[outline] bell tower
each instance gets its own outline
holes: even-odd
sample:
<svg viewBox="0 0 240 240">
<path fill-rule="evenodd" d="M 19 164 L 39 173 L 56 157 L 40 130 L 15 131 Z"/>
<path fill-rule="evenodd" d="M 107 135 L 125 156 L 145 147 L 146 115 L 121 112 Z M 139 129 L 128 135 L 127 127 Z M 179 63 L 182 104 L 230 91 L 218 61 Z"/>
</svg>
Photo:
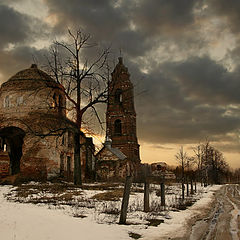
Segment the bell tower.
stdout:
<svg viewBox="0 0 240 240">
<path fill-rule="evenodd" d="M 111 139 L 113 148 L 118 148 L 121 152 L 125 154 L 128 160 L 135 162 L 140 162 L 139 151 L 139 145 L 137 140 L 136 131 L 136 114 L 134 106 L 134 100 L 133 85 L 130 80 L 130 75 L 128 71 L 128 68 L 124 66 L 122 57 L 119 57 L 119 61 L 111 75 L 113 76 L 109 84 L 109 89 L 108 91 L 109 95 L 106 115 L 107 131 L 107 137 Z"/>
</svg>

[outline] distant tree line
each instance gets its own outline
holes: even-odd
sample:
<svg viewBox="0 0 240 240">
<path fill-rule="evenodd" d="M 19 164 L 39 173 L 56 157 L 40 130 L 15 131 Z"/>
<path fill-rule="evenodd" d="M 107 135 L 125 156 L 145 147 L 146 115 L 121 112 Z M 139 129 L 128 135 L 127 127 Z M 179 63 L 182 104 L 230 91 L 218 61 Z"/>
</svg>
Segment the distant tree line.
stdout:
<svg viewBox="0 0 240 240">
<path fill-rule="evenodd" d="M 176 176 L 177 180 L 182 183 L 182 195 L 184 199 L 185 184 L 187 187 L 187 196 L 189 193 L 189 183 L 192 191 L 193 187 L 193 182 L 201 182 L 202 185 L 215 184 L 220 184 L 230 182 L 240 182 L 240 169 L 234 170 L 236 171 L 231 171 L 228 164 L 224 158 L 222 152 L 217 149 L 208 141 L 199 144 L 193 148 L 193 152 L 191 156 L 181 147 L 175 156 L 178 166 L 173 170 Z"/>
</svg>

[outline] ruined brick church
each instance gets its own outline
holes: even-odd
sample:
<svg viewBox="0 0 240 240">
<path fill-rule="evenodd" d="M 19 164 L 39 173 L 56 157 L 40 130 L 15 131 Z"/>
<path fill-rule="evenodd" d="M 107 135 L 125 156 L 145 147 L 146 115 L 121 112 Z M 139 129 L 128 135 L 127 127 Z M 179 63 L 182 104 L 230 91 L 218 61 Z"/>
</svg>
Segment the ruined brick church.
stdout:
<svg viewBox="0 0 240 240">
<path fill-rule="evenodd" d="M 118 180 L 124 179 L 126 175 L 131 175 L 136 176 L 138 168 L 140 165 L 139 146 L 136 133 L 136 114 L 134 106 L 134 98 L 133 85 L 130 79 L 130 75 L 127 67 L 124 66 L 121 56 L 117 65 L 112 73 L 112 79 L 109 85 L 109 95 L 106 116 L 106 140 L 103 148 L 96 155 L 97 161 L 96 176 L 101 180 Z"/>
<path fill-rule="evenodd" d="M 21 71 L 14 75 L 7 81 L 1 85 L 0 92 L 0 178 L 12 175 L 20 174 L 22 178 L 37 180 L 44 180 L 54 178 L 61 178 L 69 181 L 73 181 L 74 167 L 74 153 L 73 138 L 75 127 L 72 121 L 67 118 L 66 113 L 66 98 L 64 94 L 63 86 L 52 79 L 49 75 L 38 68 L 34 63 L 30 68 Z M 112 74 L 112 79 L 109 84 L 109 94 L 106 115 L 106 140 L 103 148 L 96 155 L 92 138 L 86 137 L 83 132 L 80 139 L 81 145 L 81 158 L 82 174 L 83 180 L 120 180 L 124 179 L 126 175 L 135 175 L 140 164 L 139 149 L 136 133 L 136 113 L 134 107 L 134 100 L 133 85 L 130 80 L 130 75 L 127 68 L 124 65 L 121 57 Z"/>
<path fill-rule="evenodd" d="M 1 85 L 0 92 L 0 178 L 12 175 L 20 174 L 22 178 L 37 180 L 44 180 L 59 177 L 69 181 L 73 181 L 74 163 L 74 155 L 73 136 L 75 129 L 75 125 L 66 117 L 66 98 L 63 90 L 63 86 L 52 79 L 49 75 L 37 68 L 37 65 L 33 64 L 30 68 L 21 71 L 14 75 L 7 81 Z M 82 133 L 80 140 L 82 146 L 81 151 L 81 157 L 82 173 L 83 179 L 94 175 L 95 169 L 94 151 L 95 151 L 92 139 L 87 137 Z"/>
</svg>

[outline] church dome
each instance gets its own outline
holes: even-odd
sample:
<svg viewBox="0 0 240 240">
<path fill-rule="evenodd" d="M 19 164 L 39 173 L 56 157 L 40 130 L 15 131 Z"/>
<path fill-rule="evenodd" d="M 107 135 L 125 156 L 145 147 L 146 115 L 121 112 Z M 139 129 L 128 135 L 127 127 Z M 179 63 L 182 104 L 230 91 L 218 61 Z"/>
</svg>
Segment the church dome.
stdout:
<svg viewBox="0 0 240 240">
<path fill-rule="evenodd" d="M 20 116 L 23 117 L 31 113 L 36 112 L 56 114 L 61 114 L 65 116 L 65 111 L 66 99 L 64 93 L 64 87 L 58 83 L 46 73 L 38 68 L 36 64 L 32 64 L 30 68 L 22 70 L 17 73 L 13 76 L 7 81 L 2 84 L 0 88 L 0 115 L 2 114 L 6 117 L 10 118 L 15 117 L 19 118 Z"/>
<path fill-rule="evenodd" d="M 38 68 L 36 64 L 32 64 L 30 68 L 22 70 L 17 73 L 8 80 L 9 81 L 29 80 L 34 80 L 55 82 L 48 74 L 43 71 L 39 69 Z"/>
</svg>

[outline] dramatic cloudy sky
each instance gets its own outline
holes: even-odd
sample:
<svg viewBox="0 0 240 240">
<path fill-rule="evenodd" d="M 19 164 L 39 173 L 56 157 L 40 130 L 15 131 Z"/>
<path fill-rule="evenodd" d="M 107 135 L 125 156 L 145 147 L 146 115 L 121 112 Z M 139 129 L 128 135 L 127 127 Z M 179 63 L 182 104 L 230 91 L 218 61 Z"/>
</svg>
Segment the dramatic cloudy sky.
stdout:
<svg viewBox="0 0 240 240">
<path fill-rule="evenodd" d="M 14 73 L 29 66 L 32 61 L 38 62 L 46 52 L 49 45 L 53 39 L 59 38 L 66 33 L 67 28 L 80 28 L 91 34 L 97 42 L 112 45 L 112 53 L 117 57 L 121 47 L 125 63 L 131 74 L 131 78 L 135 85 L 135 100 L 138 117 L 138 135 L 141 146 L 141 155 L 143 162 L 160 161 L 165 161 L 171 164 L 175 163 L 174 156 L 179 146 L 184 145 L 191 155 L 190 147 L 207 138 L 218 148 L 223 151 L 226 159 L 232 167 L 240 167 L 240 39 L 240 0 L 99 0 L 0 0 L 0 82 L 4 82 Z"/>
</svg>

